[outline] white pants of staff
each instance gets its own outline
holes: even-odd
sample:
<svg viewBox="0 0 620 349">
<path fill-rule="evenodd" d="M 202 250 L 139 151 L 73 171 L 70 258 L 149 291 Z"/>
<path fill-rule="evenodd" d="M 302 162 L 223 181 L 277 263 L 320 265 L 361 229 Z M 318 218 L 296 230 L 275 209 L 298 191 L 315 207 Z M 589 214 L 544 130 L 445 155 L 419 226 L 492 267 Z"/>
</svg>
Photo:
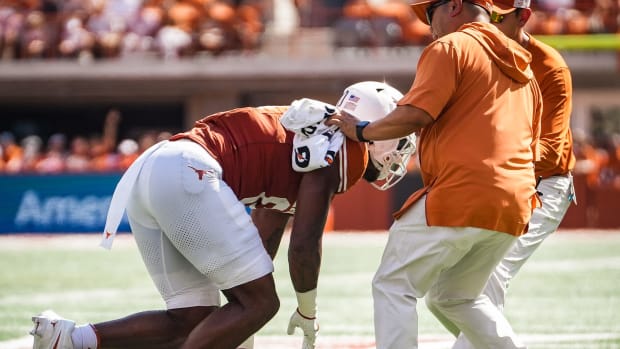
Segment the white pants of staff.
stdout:
<svg viewBox="0 0 620 349">
<path fill-rule="evenodd" d="M 477 228 L 428 227 L 425 216 L 425 199 L 423 198 L 404 215 L 392 225 L 380 265 L 373 280 L 374 318 L 377 349 L 409 349 L 418 347 L 418 329 L 417 300 L 425 296 L 432 298 L 437 310 L 459 328 L 477 348 L 502 349 L 525 348 L 502 313 L 487 297 L 481 294 L 488 279 L 495 267 L 516 240 L 513 235 Z"/>
<path fill-rule="evenodd" d="M 512 247 L 497 266 L 487 283 L 484 292 L 497 307 L 503 313 L 507 290 L 510 281 L 514 278 L 521 268 L 546 238 L 556 231 L 572 202 L 575 198 L 572 175 L 554 176 L 541 180 L 538 186 L 538 190 L 541 194 L 542 207 L 534 210 L 527 233 L 519 237 Z M 458 337 L 455 348 L 462 349 L 477 348 L 459 331 L 457 326 L 439 315 L 434 305 L 427 301 L 429 308 L 440 320 L 448 330 Z"/>
</svg>

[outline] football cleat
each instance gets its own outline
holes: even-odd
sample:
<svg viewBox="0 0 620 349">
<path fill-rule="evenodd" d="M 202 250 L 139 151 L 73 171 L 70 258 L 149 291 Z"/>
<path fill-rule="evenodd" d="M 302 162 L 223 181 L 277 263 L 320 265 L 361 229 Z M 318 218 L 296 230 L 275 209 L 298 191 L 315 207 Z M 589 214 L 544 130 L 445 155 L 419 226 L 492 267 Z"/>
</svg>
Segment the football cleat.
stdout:
<svg viewBox="0 0 620 349">
<path fill-rule="evenodd" d="M 71 335 L 75 327 L 75 321 L 64 319 L 49 309 L 36 316 L 32 317 L 32 319 L 34 326 L 30 333 L 34 338 L 33 349 L 73 349 L 73 345 Z"/>
</svg>

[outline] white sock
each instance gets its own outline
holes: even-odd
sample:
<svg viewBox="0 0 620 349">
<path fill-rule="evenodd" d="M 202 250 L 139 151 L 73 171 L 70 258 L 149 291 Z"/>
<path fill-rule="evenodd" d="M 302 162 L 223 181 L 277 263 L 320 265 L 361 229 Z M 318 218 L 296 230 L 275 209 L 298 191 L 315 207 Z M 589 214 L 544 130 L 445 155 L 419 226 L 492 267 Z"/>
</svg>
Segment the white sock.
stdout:
<svg viewBox="0 0 620 349">
<path fill-rule="evenodd" d="M 93 326 L 89 324 L 85 324 L 87 325 L 76 326 L 74 330 L 71 335 L 73 344 L 73 349 L 98 349 L 98 342 L 97 335 Z"/>
</svg>

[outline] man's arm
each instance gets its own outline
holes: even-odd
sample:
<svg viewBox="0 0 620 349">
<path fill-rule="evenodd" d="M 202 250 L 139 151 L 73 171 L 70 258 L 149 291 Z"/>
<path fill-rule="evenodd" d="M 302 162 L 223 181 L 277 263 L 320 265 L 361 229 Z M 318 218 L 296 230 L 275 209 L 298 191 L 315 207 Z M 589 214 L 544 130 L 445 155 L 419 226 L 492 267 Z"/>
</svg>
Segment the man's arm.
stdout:
<svg viewBox="0 0 620 349">
<path fill-rule="evenodd" d="M 259 234 L 268 253 L 273 260 L 275 257 L 284 231 L 287 223 L 290 217 L 290 215 L 275 210 L 263 208 L 256 209 L 253 209 L 251 214 L 253 222 L 258 229 Z"/>
<path fill-rule="evenodd" d="M 570 74 L 568 68 L 559 68 L 545 75 L 544 80 L 539 83 L 543 97 L 542 101 L 543 105 L 542 110 L 540 142 L 539 144 L 541 161 L 536 164 L 537 171 L 551 171 L 555 169 L 560 162 L 565 145 L 568 140 L 567 136 L 570 126 L 570 118 L 572 107 L 571 101 L 572 97 L 572 88 Z"/>
<path fill-rule="evenodd" d="M 418 132 L 425 126 L 435 120 L 426 112 L 419 108 L 409 105 L 400 105 L 384 118 L 373 122 L 364 127 L 362 134 L 364 139 L 373 140 L 384 140 L 404 137 L 414 132 Z M 337 115 L 330 117 L 326 124 L 338 126 L 343 133 L 348 137 L 355 140 L 359 140 L 356 134 L 356 126 L 359 121 L 363 121 L 345 112 L 342 112 Z"/>
</svg>

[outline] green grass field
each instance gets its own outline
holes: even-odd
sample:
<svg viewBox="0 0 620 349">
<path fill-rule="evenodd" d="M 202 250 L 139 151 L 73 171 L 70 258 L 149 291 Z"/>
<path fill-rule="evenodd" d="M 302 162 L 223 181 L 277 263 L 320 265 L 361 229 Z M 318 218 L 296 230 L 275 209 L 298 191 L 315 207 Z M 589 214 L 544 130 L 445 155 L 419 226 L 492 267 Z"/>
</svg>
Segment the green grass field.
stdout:
<svg viewBox="0 0 620 349">
<path fill-rule="evenodd" d="M 98 248 L 98 235 L 60 236 L 46 237 L 34 236 L 0 236 L 0 349 L 20 349 L 29 347 L 27 334 L 31 326 L 30 316 L 49 308 L 80 323 L 108 320 L 146 309 L 160 309 L 164 306 L 144 269 L 131 235 L 122 234 L 111 251 Z M 595 232 L 560 232 L 548 239 L 515 279 L 509 293 L 506 312 L 516 331 L 523 336 L 531 349 L 620 349 L 620 233 Z M 387 234 L 349 234 L 334 233 L 325 235 L 324 258 L 319 287 L 319 316 L 321 327 L 317 348 L 373 348 L 372 305 L 370 282 L 381 255 Z M 286 243 L 276 258 L 276 281 L 282 305 L 279 314 L 257 334 L 256 349 L 300 348 L 301 336 L 285 336 L 288 319 L 296 304 L 286 265 Z M 422 300 L 419 304 L 421 349 L 450 348 L 451 338 L 427 310 Z"/>
<path fill-rule="evenodd" d="M 607 51 L 620 50 L 620 34 L 597 34 L 593 35 L 536 35 L 536 38 L 559 50 L 597 51 Z"/>
</svg>

